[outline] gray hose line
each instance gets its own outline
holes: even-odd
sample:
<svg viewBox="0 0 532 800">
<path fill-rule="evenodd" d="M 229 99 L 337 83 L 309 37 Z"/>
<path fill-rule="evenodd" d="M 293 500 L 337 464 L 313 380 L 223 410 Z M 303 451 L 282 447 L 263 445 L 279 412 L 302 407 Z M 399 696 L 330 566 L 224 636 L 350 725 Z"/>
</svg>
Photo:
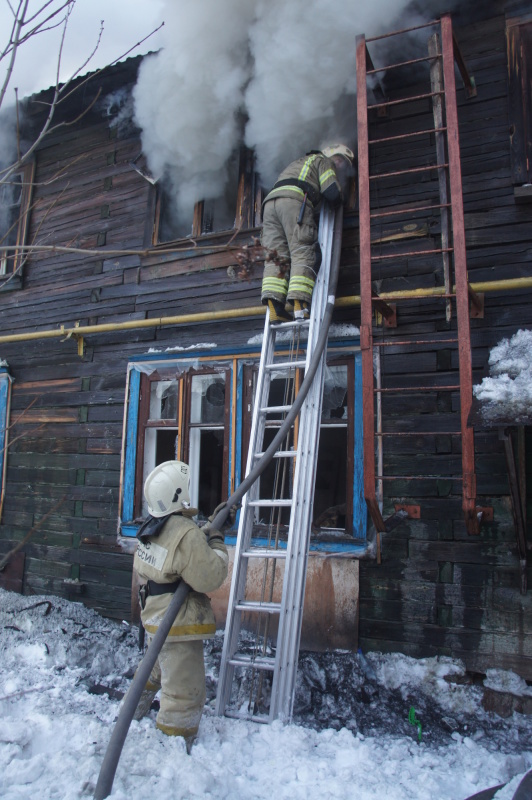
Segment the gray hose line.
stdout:
<svg viewBox="0 0 532 800">
<path fill-rule="evenodd" d="M 111 794 L 116 769 L 127 734 L 141 695 L 176 616 L 190 589 L 188 585 L 182 581 L 173 596 L 166 612 L 137 670 L 127 693 L 122 703 L 101 767 L 94 795 L 94 800 L 104 800 Z M 343 210 L 341 206 L 335 211 L 334 233 L 328 294 L 328 298 L 316 347 L 299 392 L 291 408 L 276 435 L 260 460 L 242 482 L 213 520 L 211 527 L 221 529 L 226 520 L 231 508 L 239 503 L 244 495 L 267 467 L 278 447 L 296 418 L 312 383 L 320 361 L 321 355 L 327 343 L 328 333 L 334 309 L 334 298 L 339 273 Z"/>
</svg>

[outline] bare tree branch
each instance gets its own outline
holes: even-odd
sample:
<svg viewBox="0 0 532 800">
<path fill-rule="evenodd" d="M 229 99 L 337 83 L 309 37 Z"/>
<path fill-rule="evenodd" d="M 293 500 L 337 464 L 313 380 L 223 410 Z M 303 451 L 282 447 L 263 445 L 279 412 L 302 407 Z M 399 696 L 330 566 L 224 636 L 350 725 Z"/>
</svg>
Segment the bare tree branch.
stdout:
<svg viewBox="0 0 532 800">
<path fill-rule="evenodd" d="M 86 114 L 98 99 L 98 94 L 89 106 L 73 120 L 64 120 L 52 125 L 55 112 L 59 104 L 65 101 L 74 93 L 80 90 L 88 81 L 93 80 L 106 69 L 124 59 L 135 49 L 142 45 L 162 27 L 164 22 L 111 62 L 88 75 L 74 86 L 71 85 L 94 56 L 100 45 L 103 31 L 103 21 L 101 24 L 95 47 L 79 68 L 63 83 L 59 83 L 59 77 L 63 51 L 70 16 L 77 0 L 67 0 L 34 28 L 32 36 L 41 31 L 41 25 L 53 18 L 66 9 L 66 14 L 58 25 L 63 25 L 63 29 L 57 57 L 56 80 L 51 101 L 44 103 L 48 108 L 48 112 L 40 130 L 30 147 L 12 164 L 0 170 L 0 184 L 4 183 L 27 162 L 46 136 L 59 129 L 76 123 Z M 30 38 L 29 33 L 22 35 L 22 27 L 29 22 L 26 18 L 29 0 L 20 0 L 10 41 L 11 47 L 11 59 L 0 95 L 0 106 L 1 108 L 12 74 L 15 60 L 20 46 Z M 35 18 L 54 1 L 48 0 L 31 19 Z"/>
</svg>

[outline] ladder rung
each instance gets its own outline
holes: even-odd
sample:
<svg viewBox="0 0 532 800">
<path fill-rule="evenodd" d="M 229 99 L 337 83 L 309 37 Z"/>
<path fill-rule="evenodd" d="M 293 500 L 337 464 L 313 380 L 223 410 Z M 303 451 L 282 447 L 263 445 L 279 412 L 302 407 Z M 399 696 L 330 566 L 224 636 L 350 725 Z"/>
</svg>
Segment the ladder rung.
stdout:
<svg viewBox="0 0 532 800">
<path fill-rule="evenodd" d="M 440 386 L 432 385 L 430 386 L 397 387 L 381 388 L 375 388 L 374 391 L 376 394 L 381 393 L 422 392 L 454 391 L 460 390 L 460 385 L 444 385 Z"/>
<path fill-rule="evenodd" d="M 398 341 L 388 340 L 374 341 L 372 346 L 395 346 L 399 345 L 404 346 L 422 346 L 428 344 L 432 345 L 435 344 L 441 344 L 454 343 L 458 342 L 458 338 L 454 337 L 452 338 L 421 340 L 406 340 Z M 390 300 L 390 298 L 385 295 L 382 299 L 386 300 Z"/>
<path fill-rule="evenodd" d="M 285 329 L 295 327 L 308 326 L 310 323 L 310 318 L 306 318 L 304 319 L 298 319 L 290 320 L 285 322 L 277 323 L 270 323 L 276 332 L 280 329 Z"/>
<path fill-rule="evenodd" d="M 403 432 L 376 432 L 375 435 L 376 437 L 380 437 L 403 436 L 401 437 L 414 436 L 416 437 L 421 436 L 450 436 L 462 436 L 461 431 L 447 431 L 442 430 L 434 432 L 417 431 Z"/>
<path fill-rule="evenodd" d="M 279 614 L 281 610 L 281 603 L 254 601 L 242 601 L 236 604 L 235 609 L 239 611 L 250 612 L 255 612 L 273 614 Z"/>
<path fill-rule="evenodd" d="M 397 100 L 374 104 L 368 105 L 368 110 L 381 108 L 385 108 L 423 99 L 427 99 L 435 96 L 439 96 L 444 94 L 444 89 L 439 91 L 410 96 Z"/>
<path fill-rule="evenodd" d="M 381 212 L 375 212 L 370 214 L 370 218 L 373 219 L 386 217 L 406 214 L 407 215 L 418 212 L 430 211 L 438 209 L 448 208 L 452 207 L 450 203 L 443 203 L 441 204 L 436 204 L 414 207 L 409 207 L 391 211 Z"/>
<path fill-rule="evenodd" d="M 276 362 L 268 364 L 264 367 L 268 370 L 285 370 L 283 369 L 289 370 L 295 368 L 304 368 L 306 365 L 306 361 L 302 360 L 296 360 L 298 361 L 286 362 Z"/>
<path fill-rule="evenodd" d="M 288 405 L 265 407 L 260 408 L 260 413 L 262 414 L 275 413 L 279 413 L 288 412 L 292 406 Z"/>
<path fill-rule="evenodd" d="M 299 451 L 295 450 L 288 450 L 284 451 L 276 451 L 273 457 L 276 458 L 288 458 L 297 457 Z M 259 459 L 264 456 L 264 452 L 259 452 L 254 455 L 254 458 Z"/>
<path fill-rule="evenodd" d="M 286 559 L 287 551 L 284 549 L 254 548 L 250 550 L 242 552 L 242 557 L 249 558 L 274 559 Z"/>
<path fill-rule="evenodd" d="M 252 721 L 265 724 L 267 724 L 271 721 L 267 715 L 260 715 L 242 712 L 238 712 L 229 710 L 225 710 L 224 715 L 230 718 Z"/>
<path fill-rule="evenodd" d="M 369 43 L 386 39 L 407 33 L 414 31 L 421 30 L 428 27 L 441 26 L 441 19 L 435 19 L 424 23 L 399 30 L 390 32 L 365 39 L 366 45 Z"/>
<path fill-rule="evenodd" d="M 229 663 L 233 666 L 251 668 L 268 671 L 273 671 L 275 668 L 275 659 L 267 656 L 258 656 L 258 657 L 247 655 L 238 655 L 238 654 L 229 659 Z"/>
<path fill-rule="evenodd" d="M 273 499 L 266 499 L 249 501 L 248 505 L 252 507 L 290 507 L 293 503 L 292 499 Z"/>
<path fill-rule="evenodd" d="M 448 253 L 453 252 L 453 248 L 436 248 L 431 250 L 415 251 L 410 251 L 386 255 L 371 256 L 371 261 L 377 261 L 391 259 L 399 260 L 407 256 L 436 255 L 440 253 Z M 432 295 L 432 297 L 440 297 L 443 295 Z"/>
<path fill-rule="evenodd" d="M 366 74 L 369 75 L 377 73 L 382 71 L 386 71 L 407 66 L 421 62 L 430 61 L 442 57 L 442 53 L 437 53 L 433 56 L 431 55 L 417 58 L 406 61 L 393 64 L 383 67 L 375 68 L 368 70 L 366 70 Z"/>
<path fill-rule="evenodd" d="M 377 173 L 369 176 L 369 180 L 376 180 L 385 178 L 394 177 L 436 170 L 449 167 L 448 163 L 445 162 L 437 164 L 401 170 L 385 173 Z"/>
<path fill-rule="evenodd" d="M 420 475 L 398 476 L 391 476 L 377 475 L 376 479 L 380 481 L 405 480 L 449 480 L 461 482 L 463 481 L 463 476 L 441 475 Z"/>
<path fill-rule="evenodd" d="M 368 145 L 378 144 L 402 140 L 416 137 L 417 136 L 428 135 L 436 133 L 442 133 L 448 130 L 446 126 L 441 126 L 443 127 L 431 128 L 422 130 L 418 130 L 405 134 L 399 134 L 391 136 L 368 140 Z"/>
</svg>

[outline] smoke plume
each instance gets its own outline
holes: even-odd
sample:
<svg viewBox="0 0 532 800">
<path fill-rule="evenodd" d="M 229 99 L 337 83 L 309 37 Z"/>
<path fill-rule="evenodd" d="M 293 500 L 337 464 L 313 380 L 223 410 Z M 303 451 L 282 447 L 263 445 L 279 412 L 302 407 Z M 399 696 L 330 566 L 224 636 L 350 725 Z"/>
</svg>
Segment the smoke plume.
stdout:
<svg viewBox="0 0 532 800">
<path fill-rule="evenodd" d="M 450 1 L 436 0 L 423 3 L 423 10 L 408 0 L 261 0 L 165 0 L 164 49 L 144 60 L 134 93 L 136 120 L 142 130 L 143 148 L 153 175 L 171 181 L 178 213 L 191 218 L 194 201 L 221 196 L 227 176 L 227 164 L 236 147 L 243 142 L 254 150 L 263 186 L 271 186 L 280 170 L 291 160 L 308 151 L 339 140 L 355 147 L 355 73 L 356 35 L 363 33 L 370 37 L 402 26 L 431 18 L 432 13 L 450 8 Z"/>
</svg>

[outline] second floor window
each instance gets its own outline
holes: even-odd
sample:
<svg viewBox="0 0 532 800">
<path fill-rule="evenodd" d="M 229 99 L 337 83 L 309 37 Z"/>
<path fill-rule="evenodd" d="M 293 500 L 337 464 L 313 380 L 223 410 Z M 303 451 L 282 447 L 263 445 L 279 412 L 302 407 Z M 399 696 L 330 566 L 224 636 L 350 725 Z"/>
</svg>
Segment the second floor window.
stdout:
<svg viewBox="0 0 532 800">
<path fill-rule="evenodd" d="M 227 166 L 228 174 L 227 182 L 223 193 L 215 199 L 203 200 L 196 203 L 192 219 L 183 219 L 179 217 L 171 188 L 166 184 L 158 185 L 156 191 L 155 217 L 152 244 L 158 244 L 187 237 L 195 238 L 206 235 L 240 228 L 247 229 L 260 225 L 260 213 L 263 194 L 254 167 L 254 156 L 252 150 L 242 147 L 234 152 Z"/>
<path fill-rule="evenodd" d="M 33 179 L 33 164 L 30 164 L 15 173 L 4 183 L 0 185 L 0 281 L 18 271 L 22 265 L 24 257 L 23 253 L 14 249 L 18 245 L 26 244 Z"/>
</svg>

